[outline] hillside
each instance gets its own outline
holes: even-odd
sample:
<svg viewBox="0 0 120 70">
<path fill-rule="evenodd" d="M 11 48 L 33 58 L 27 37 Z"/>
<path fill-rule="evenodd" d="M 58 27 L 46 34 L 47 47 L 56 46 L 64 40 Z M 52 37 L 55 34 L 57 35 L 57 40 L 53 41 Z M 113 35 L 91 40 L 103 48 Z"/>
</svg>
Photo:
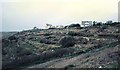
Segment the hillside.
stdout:
<svg viewBox="0 0 120 70">
<path fill-rule="evenodd" d="M 15 34 L 16 33 L 18 32 L 0 32 L 0 35 L 3 35 L 0 37 L 5 38 L 7 38 Z"/>
<path fill-rule="evenodd" d="M 66 69 L 73 68 L 100 68 L 98 67 L 107 68 L 116 68 L 120 67 L 119 65 L 120 59 L 120 48 L 119 50 L 120 44 L 120 24 L 116 24 L 112 25 L 108 25 L 94 26 L 82 28 L 66 28 L 58 29 L 60 28 L 54 29 L 35 29 L 18 32 L 14 34 L 9 37 L 5 38 L 2 39 L 2 53 L 3 69 L 12 68 L 25 68 L 23 69 L 30 68 L 68 68 Z"/>
</svg>

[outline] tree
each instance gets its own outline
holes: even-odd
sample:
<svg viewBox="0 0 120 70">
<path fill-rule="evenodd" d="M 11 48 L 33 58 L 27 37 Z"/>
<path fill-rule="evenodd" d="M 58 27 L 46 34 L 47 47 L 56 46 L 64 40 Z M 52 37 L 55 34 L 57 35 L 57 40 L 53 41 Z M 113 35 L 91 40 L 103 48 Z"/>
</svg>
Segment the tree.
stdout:
<svg viewBox="0 0 120 70">
<path fill-rule="evenodd" d="M 93 26 L 97 25 L 96 24 L 96 21 L 93 21 Z"/>
<path fill-rule="evenodd" d="M 36 27 L 32 28 L 35 30 L 39 28 Z"/>
<path fill-rule="evenodd" d="M 64 27 L 65 29 L 69 27 L 70 26 L 66 26 Z"/>
<path fill-rule="evenodd" d="M 102 22 L 99 22 L 95 25 L 100 26 L 102 25 Z"/>
</svg>

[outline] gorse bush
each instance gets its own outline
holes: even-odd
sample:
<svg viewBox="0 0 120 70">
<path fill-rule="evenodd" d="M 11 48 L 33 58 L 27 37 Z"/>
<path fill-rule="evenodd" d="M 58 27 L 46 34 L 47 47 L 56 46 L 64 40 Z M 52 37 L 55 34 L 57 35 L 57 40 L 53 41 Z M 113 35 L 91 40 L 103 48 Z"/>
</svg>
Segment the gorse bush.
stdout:
<svg viewBox="0 0 120 70">
<path fill-rule="evenodd" d="M 70 47 L 74 46 L 75 42 L 75 38 L 68 36 L 69 37 L 64 37 L 60 39 L 59 43 L 61 46 L 62 47 Z"/>
</svg>

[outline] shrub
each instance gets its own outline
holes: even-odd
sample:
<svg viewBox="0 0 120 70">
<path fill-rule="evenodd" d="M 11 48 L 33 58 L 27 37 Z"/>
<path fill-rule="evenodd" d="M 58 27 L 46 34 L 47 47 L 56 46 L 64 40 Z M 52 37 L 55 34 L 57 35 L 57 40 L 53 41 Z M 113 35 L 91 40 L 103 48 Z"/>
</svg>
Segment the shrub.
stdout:
<svg viewBox="0 0 120 70">
<path fill-rule="evenodd" d="M 105 29 L 107 28 L 107 26 L 103 26 L 100 28 Z"/>
<path fill-rule="evenodd" d="M 75 65 L 71 64 L 66 66 L 65 67 L 66 70 L 69 68 L 75 67 Z"/>
<path fill-rule="evenodd" d="M 80 24 L 72 24 L 68 26 L 70 27 L 68 28 L 75 27 L 80 28 L 81 27 Z"/>
<path fill-rule="evenodd" d="M 3 48 L 8 47 L 10 42 L 8 42 L 10 41 L 6 39 L 2 39 L 2 44 Z"/>
<path fill-rule="evenodd" d="M 46 33 L 45 32 L 44 36 L 50 36 L 52 34 Z"/>
<path fill-rule="evenodd" d="M 60 39 L 59 43 L 61 46 L 62 47 L 70 47 L 74 46 L 75 43 L 75 39 L 73 37 L 67 36 L 69 37 L 65 37 L 61 38 L 61 41 Z"/>
<path fill-rule="evenodd" d="M 71 31 L 67 33 L 69 34 L 67 35 L 74 36 L 80 35 L 78 33 Z"/>
<path fill-rule="evenodd" d="M 22 49 L 22 48 L 19 50 L 17 50 L 17 55 L 20 56 L 24 56 L 32 54 L 32 51 L 30 50 Z"/>
<path fill-rule="evenodd" d="M 14 35 L 12 36 L 11 36 L 7 39 L 12 40 L 16 40 L 19 39 L 14 36 Z"/>
<path fill-rule="evenodd" d="M 56 44 L 56 42 L 49 39 L 42 39 L 41 38 L 40 43 L 51 44 Z"/>
<path fill-rule="evenodd" d="M 95 25 L 100 26 L 103 24 L 100 22 L 99 22 Z"/>
<path fill-rule="evenodd" d="M 80 41 L 80 43 L 85 44 L 87 44 L 88 40 L 85 38 L 81 38 Z"/>
</svg>

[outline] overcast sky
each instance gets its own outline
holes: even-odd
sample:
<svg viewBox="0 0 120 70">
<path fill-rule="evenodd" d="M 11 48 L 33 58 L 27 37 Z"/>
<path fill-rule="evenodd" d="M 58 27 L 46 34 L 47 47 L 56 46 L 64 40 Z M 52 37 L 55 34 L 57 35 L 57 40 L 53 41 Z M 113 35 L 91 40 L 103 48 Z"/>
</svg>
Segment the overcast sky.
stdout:
<svg viewBox="0 0 120 70">
<path fill-rule="evenodd" d="M 57 25 L 68 25 L 72 23 L 77 22 L 81 23 L 81 21 L 86 20 L 93 20 L 100 21 L 104 22 L 108 20 L 118 21 L 118 1 L 120 0 L 1 0 L 1 2 L 0 9 L 1 9 L 0 13 L 0 17 L 2 24 L 2 31 L 16 31 L 28 29 L 32 29 L 35 26 L 39 28 L 45 28 L 45 24 L 50 23 L 48 24 Z"/>
</svg>

